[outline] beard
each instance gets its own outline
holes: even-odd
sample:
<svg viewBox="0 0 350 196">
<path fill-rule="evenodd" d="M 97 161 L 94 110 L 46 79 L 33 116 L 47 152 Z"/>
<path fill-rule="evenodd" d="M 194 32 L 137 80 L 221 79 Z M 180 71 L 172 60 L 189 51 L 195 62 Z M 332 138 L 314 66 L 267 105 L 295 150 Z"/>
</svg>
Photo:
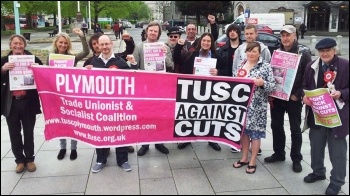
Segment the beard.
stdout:
<svg viewBox="0 0 350 196">
<path fill-rule="evenodd" d="M 237 41 L 238 39 L 238 37 L 234 38 L 230 38 L 230 41 Z"/>
</svg>

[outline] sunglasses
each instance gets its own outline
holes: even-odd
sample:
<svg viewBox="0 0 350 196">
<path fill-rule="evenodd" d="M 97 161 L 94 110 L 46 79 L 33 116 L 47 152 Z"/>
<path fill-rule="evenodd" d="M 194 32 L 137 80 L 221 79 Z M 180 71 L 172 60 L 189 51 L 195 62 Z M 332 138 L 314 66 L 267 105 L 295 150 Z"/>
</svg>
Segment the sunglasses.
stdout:
<svg viewBox="0 0 350 196">
<path fill-rule="evenodd" d="M 178 38 L 180 36 L 177 36 L 169 35 L 170 38 Z"/>
</svg>

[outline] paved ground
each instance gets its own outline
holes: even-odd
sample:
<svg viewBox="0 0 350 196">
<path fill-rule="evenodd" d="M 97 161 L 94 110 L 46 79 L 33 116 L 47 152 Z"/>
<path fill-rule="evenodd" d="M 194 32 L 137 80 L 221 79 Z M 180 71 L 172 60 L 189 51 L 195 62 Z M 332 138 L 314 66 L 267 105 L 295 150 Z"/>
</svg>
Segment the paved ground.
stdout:
<svg viewBox="0 0 350 196">
<path fill-rule="evenodd" d="M 45 141 L 44 136 L 44 122 L 43 115 L 38 115 L 35 130 L 35 146 L 37 171 L 32 173 L 26 172 L 19 174 L 15 174 L 15 166 L 14 157 L 12 153 L 6 121 L 2 115 L 1 120 L 1 195 L 7 195 L 12 194 L 16 195 L 45 194 L 105 195 L 109 194 L 120 195 L 156 195 L 160 194 L 179 195 L 202 195 L 206 194 L 235 195 L 302 195 L 324 194 L 325 190 L 329 183 L 331 166 L 328 155 L 325 156 L 328 179 L 311 184 L 304 183 L 303 178 L 312 171 L 310 167 L 310 146 L 307 132 L 303 133 L 302 153 L 304 157 L 302 164 L 304 170 L 300 173 L 293 173 L 292 168 L 292 162 L 289 156 L 291 143 L 288 119 L 285 116 L 285 129 L 287 133 L 286 155 L 286 161 L 272 164 L 264 163 L 263 159 L 272 154 L 272 139 L 269 116 L 268 121 L 267 138 L 262 140 L 262 155 L 258 157 L 256 174 L 250 175 L 245 173 L 245 167 L 238 169 L 232 167 L 233 162 L 238 161 L 241 153 L 231 153 L 229 147 L 222 144 L 222 152 L 215 151 L 204 142 L 195 143 L 182 150 L 178 150 L 175 144 L 165 144 L 171 150 L 168 155 L 160 154 L 152 144 L 147 154 L 139 158 L 136 153 L 129 153 L 129 162 L 132 167 L 132 172 L 125 172 L 116 165 L 114 149 L 110 154 L 107 165 L 100 173 L 91 173 L 91 167 L 95 164 L 96 156 L 94 149 L 82 142 L 78 142 L 78 158 L 74 161 L 69 161 L 69 150 L 64 160 L 58 161 L 56 157 L 59 150 L 59 140 Z M 342 187 L 341 194 L 349 195 L 349 161 L 347 167 L 347 177 L 346 184 Z M 3 38 L 1 49 L 3 49 L 3 43 L 9 44 Z M 140 145 L 133 145 L 138 149 Z"/>
</svg>

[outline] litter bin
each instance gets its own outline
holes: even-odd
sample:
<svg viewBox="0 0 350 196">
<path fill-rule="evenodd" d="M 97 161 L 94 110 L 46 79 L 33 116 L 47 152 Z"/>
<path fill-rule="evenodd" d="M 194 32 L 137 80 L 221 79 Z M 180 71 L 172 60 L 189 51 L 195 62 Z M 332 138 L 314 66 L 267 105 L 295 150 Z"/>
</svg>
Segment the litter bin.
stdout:
<svg viewBox="0 0 350 196">
<path fill-rule="evenodd" d="M 31 33 L 23 33 L 24 38 L 29 41 L 30 41 L 30 37 Z"/>
</svg>

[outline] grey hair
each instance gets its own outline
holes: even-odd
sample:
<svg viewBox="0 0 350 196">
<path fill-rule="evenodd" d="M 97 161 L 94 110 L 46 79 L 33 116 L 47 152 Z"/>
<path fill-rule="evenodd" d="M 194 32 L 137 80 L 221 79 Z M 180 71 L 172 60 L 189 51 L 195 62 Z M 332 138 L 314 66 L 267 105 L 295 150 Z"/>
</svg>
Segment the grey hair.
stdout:
<svg viewBox="0 0 350 196">
<path fill-rule="evenodd" d="M 9 39 L 9 46 L 11 46 L 11 44 L 13 40 L 13 39 L 17 37 L 18 38 L 24 43 L 24 47 L 28 46 L 27 45 L 26 39 L 21 35 L 15 34 L 16 35 L 12 35 Z"/>
</svg>

